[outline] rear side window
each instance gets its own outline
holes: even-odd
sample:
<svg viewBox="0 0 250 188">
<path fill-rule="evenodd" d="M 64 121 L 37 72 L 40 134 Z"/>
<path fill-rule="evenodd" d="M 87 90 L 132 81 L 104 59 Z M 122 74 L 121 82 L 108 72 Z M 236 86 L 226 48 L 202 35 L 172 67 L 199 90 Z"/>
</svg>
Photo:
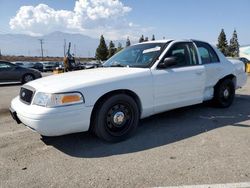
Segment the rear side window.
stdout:
<svg viewBox="0 0 250 188">
<path fill-rule="evenodd" d="M 212 47 L 208 44 L 203 42 L 198 42 L 196 41 L 195 43 L 198 49 L 200 56 L 201 56 L 202 64 L 205 64 L 216 63 L 220 62 L 218 57 L 216 53 Z"/>
</svg>

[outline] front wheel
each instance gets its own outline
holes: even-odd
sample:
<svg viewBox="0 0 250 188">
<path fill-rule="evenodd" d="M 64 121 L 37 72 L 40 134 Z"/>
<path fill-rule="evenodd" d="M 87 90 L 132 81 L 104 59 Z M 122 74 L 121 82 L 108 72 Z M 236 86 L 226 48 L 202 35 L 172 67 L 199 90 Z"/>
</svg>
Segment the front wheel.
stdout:
<svg viewBox="0 0 250 188">
<path fill-rule="evenodd" d="M 214 95 L 214 101 L 216 105 L 216 106 L 224 108 L 229 107 L 233 102 L 235 95 L 235 86 L 233 80 L 229 79 L 224 79 L 226 80 L 222 80 L 220 83 L 219 82 L 215 88 Z"/>
<path fill-rule="evenodd" d="M 100 138 L 109 142 L 118 142 L 124 140 L 130 136 L 136 130 L 139 120 L 139 110 L 137 104 L 134 99 L 127 95 L 123 94 L 119 94 L 106 99 L 105 101 L 97 110 L 94 121 L 94 131 L 96 135 Z"/>
</svg>

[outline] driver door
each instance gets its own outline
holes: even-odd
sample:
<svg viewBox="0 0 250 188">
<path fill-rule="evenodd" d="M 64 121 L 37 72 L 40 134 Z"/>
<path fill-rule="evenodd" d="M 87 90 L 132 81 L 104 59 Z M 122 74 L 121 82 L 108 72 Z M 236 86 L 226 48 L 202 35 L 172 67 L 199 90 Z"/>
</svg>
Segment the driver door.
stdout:
<svg viewBox="0 0 250 188">
<path fill-rule="evenodd" d="M 175 43 L 166 53 L 163 59 L 170 57 L 174 57 L 176 60 L 176 64 L 165 68 L 157 68 L 152 71 L 154 87 L 154 99 L 155 113 L 156 113 L 176 108 L 196 104 L 202 102 L 205 82 L 205 70 L 203 65 L 199 64 L 198 55 L 193 43 L 189 42 L 181 42 L 179 43 Z"/>
</svg>

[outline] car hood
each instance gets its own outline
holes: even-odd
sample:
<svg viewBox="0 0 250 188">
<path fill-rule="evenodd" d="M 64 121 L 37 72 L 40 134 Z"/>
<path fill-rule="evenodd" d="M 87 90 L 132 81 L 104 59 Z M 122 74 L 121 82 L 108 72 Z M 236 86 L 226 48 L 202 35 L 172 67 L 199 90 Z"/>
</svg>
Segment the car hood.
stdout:
<svg viewBox="0 0 250 188">
<path fill-rule="evenodd" d="M 39 91 L 51 93 L 59 92 L 76 91 L 84 87 L 91 86 L 108 83 L 115 81 L 132 78 L 138 77 L 150 72 L 150 69 L 144 68 L 138 68 L 118 67 L 112 67 L 108 68 L 103 68 L 89 69 L 71 72 L 49 76 L 30 82 L 25 85 L 30 86 Z"/>
</svg>

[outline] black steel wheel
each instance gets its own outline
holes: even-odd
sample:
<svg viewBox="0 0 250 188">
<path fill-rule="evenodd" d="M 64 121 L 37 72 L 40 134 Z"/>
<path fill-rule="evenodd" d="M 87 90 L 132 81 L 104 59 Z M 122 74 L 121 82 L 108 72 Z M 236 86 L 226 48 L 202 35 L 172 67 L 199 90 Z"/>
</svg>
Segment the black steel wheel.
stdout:
<svg viewBox="0 0 250 188">
<path fill-rule="evenodd" d="M 120 94 L 107 98 L 97 111 L 94 121 L 94 131 L 97 136 L 102 139 L 111 142 L 118 142 L 124 140 L 130 136 L 136 130 L 139 120 L 139 110 L 137 104 L 134 99 L 127 95 L 123 94 Z"/>
<path fill-rule="evenodd" d="M 222 80 L 215 88 L 214 97 L 214 101 L 216 105 L 216 106 L 224 108 L 229 107 L 233 102 L 235 95 L 235 87 L 234 82 L 230 79 L 224 79 L 226 80 Z"/>
</svg>

